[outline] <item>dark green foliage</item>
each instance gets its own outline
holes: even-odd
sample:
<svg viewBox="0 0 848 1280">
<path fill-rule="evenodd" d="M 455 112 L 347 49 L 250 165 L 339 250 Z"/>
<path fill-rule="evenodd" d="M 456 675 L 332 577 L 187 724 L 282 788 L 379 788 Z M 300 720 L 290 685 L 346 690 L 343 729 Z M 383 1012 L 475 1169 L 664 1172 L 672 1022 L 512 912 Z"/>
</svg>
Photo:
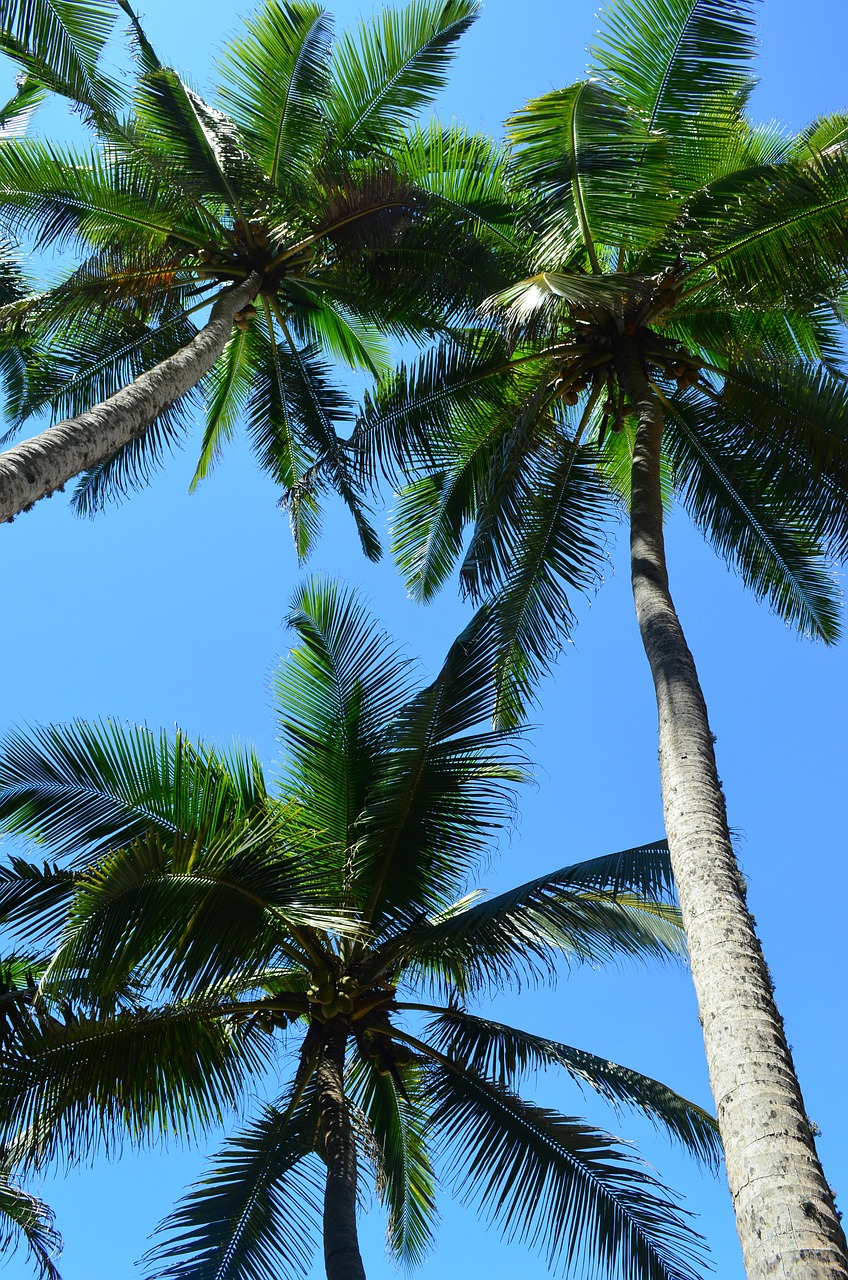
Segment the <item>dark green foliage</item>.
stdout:
<svg viewBox="0 0 848 1280">
<path fill-rule="evenodd" d="M 576 963 L 680 954 L 681 935 L 664 844 L 575 864 L 483 902 L 467 886 L 512 813 L 514 785 L 526 775 L 512 738 L 491 728 L 497 636 L 484 609 L 454 643 L 437 678 L 422 688 L 410 659 L 392 643 L 351 593 L 314 580 L 297 591 L 289 618 L 297 639 L 274 684 L 285 759 L 280 799 L 269 794 L 257 759 L 110 723 L 48 728 L 15 735 L 0 749 L 0 818 L 5 829 L 41 842 L 44 866 L 15 857 L 0 875 L 0 917 L 21 945 L 6 965 L 0 1135 L 24 1166 L 120 1151 L 122 1142 L 188 1141 L 246 1103 L 279 1055 L 299 1046 L 293 1078 L 214 1158 L 207 1173 L 165 1223 L 147 1261 L 150 1275 L 176 1280 L 262 1280 L 303 1275 L 317 1233 L 324 1139 L 315 1072 L 332 1034 L 348 1045 L 344 1106 L 360 1143 L 362 1168 L 387 1212 L 391 1253 L 406 1262 L 421 1261 L 433 1239 L 437 1169 L 505 1230 L 565 1265 L 580 1258 L 630 1280 L 693 1278 L 699 1238 L 638 1159 L 607 1135 L 522 1100 L 518 1092 L 524 1067 L 557 1067 L 617 1104 L 638 1108 L 698 1157 L 714 1163 L 718 1143 L 710 1116 L 659 1083 L 587 1053 L 473 1016 L 462 1002 L 473 992 L 554 979 L 560 958 Z M 431 1015 L 421 1040 L 407 1030 L 406 1011 Z M 417 985 L 443 1002 L 418 1006 L 404 998 Z"/>
<path fill-rule="evenodd" d="M 752 125 L 745 108 L 753 84 L 754 8 L 750 0 L 618 0 L 604 12 L 589 79 L 531 102 L 509 121 L 511 148 L 507 162 L 518 212 L 515 274 L 523 277 L 488 300 L 479 328 L 449 337 L 414 366 L 398 370 L 366 398 L 354 437 L 362 471 L 374 483 L 387 476 L 397 489 L 393 548 L 410 593 L 429 600 L 458 567 L 461 590 L 477 604 L 489 603 L 491 626 L 499 631 L 497 723 L 515 725 L 574 622 L 573 592 L 594 589 L 604 563 L 603 525 L 628 500 L 637 415 L 620 385 L 615 350 L 629 337 L 664 413 L 663 501 L 680 500 L 719 554 L 735 566 L 748 586 L 800 632 L 832 642 L 840 630 L 832 561 L 845 556 L 848 479 L 842 297 L 848 262 L 848 158 L 844 115 L 817 122 L 795 139 L 777 127 Z"/>
<path fill-rule="evenodd" d="M 96 71 L 97 55 L 114 12 L 105 5 L 18 5 L 4 48 L 28 69 L 29 78 L 0 121 L 21 119 L 45 86 L 75 100 L 95 138 L 89 151 L 4 134 L 0 148 L 0 225 L 40 249 L 59 248 L 80 256 L 82 264 L 58 285 L 17 305 L 20 289 L 5 299 L 0 262 L 0 320 L 20 326 L 14 345 L 22 368 L 1 350 L 17 427 L 41 410 L 74 417 L 186 344 L 195 330 L 191 317 L 231 283 L 259 275 L 255 301 L 238 316 L 232 342 L 198 389 L 207 403 L 207 425 L 194 482 L 206 474 L 242 421 L 261 465 L 285 491 L 298 554 L 306 556 L 320 526 L 318 491 L 334 490 L 351 509 L 366 555 L 380 554 L 341 436 L 352 419 L 352 407 L 331 378 L 330 360 L 375 374 L 387 368 L 386 338 L 429 335 L 449 317 L 467 321 L 474 304 L 500 282 L 492 241 L 506 239 L 510 219 L 501 157 L 489 143 L 458 128 L 416 127 L 413 120 L 442 89 L 456 42 L 476 15 L 473 0 L 412 0 L 333 43 L 330 15 L 308 0 L 266 0 L 221 56 L 221 89 L 209 103 L 157 56 L 127 2 L 138 74 L 125 95 Z M 186 399 L 80 481 L 74 505 L 87 514 L 142 484 L 187 430 Z"/>
</svg>

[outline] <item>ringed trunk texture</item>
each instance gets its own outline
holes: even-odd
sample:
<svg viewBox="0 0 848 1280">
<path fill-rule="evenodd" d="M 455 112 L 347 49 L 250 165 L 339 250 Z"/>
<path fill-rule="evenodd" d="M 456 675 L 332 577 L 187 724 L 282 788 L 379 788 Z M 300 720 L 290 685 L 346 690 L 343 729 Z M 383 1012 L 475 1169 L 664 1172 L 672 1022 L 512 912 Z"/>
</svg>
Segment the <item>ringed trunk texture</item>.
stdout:
<svg viewBox="0 0 848 1280">
<path fill-rule="evenodd" d="M 59 423 L 0 454 L 0 523 L 9 521 L 41 499 L 62 488 L 71 479 L 105 459 L 147 429 L 157 416 L 195 386 L 220 356 L 232 331 L 235 314 L 250 302 L 258 290 L 261 278 L 255 272 L 246 281 L 219 294 L 207 322 L 185 346 L 134 380 L 131 384 L 77 417 Z"/>
<path fill-rule="evenodd" d="M 694 663 L 670 596 L 663 538 L 659 467 L 664 417 L 631 338 L 622 338 L 614 355 L 621 384 L 639 419 L 632 469 L 631 532 L 632 587 L 640 631 L 654 681 L 659 717 L 659 751 L 666 832 L 688 943 L 718 1121 L 725 1148 L 727 1172 L 748 1280 L 848 1280 L 848 1250 L 830 1189 L 819 1162 L 769 973 L 746 901 L 745 886 L 731 844 L 706 707 Z"/>
<path fill-rule="evenodd" d="M 344 1062 L 347 1031 L 338 1021 L 328 1024 L 326 1041 L 316 1071 L 317 1098 L 323 1155 L 327 1168 L 323 1216 L 324 1257 L 327 1280 L 365 1280 L 365 1273 L 359 1249 L 356 1218 L 357 1166 L 356 1143 L 344 1094 Z"/>
</svg>

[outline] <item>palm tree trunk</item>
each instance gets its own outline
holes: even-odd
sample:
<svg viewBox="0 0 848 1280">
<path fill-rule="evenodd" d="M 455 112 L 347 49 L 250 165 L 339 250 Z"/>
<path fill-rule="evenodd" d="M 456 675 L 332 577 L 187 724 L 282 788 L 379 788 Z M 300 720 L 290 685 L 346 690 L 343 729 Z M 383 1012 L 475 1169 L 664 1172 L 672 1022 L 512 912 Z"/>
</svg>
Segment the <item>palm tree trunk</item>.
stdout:
<svg viewBox="0 0 848 1280">
<path fill-rule="evenodd" d="M 745 885 L 732 848 L 705 703 L 694 664 L 669 592 L 663 535 L 660 466 L 663 419 L 660 403 L 648 383 L 634 341 L 622 338 L 615 353 L 618 377 L 639 419 L 631 474 L 631 576 L 637 619 L 654 681 L 658 708 L 661 776 L 666 831 L 688 943 L 718 1121 L 725 1148 L 727 1172 L 748 1280 L 847 1280 L 848 1251 L 831 1192 L 821 1169 L 767 967 L 746 902 Z"/>
<path fill-rule="evenodd" d="M 250 302 L 258 290 L 261 278 L 255 273 L 243 282 L 222 292 L 215 301 L 208 321 L 185 346 L 141 375 L 129 385 L 77 417 L 59 423 L 0 454 L 0 522 L 9 521 L 42 498 L 62 489 L 66 482 L 105 459 L 149 427 L 155 418 L 197 384 L 220 356 L 231 333 L 235 314 Z"/>
<path fill-rule="evenodd" d="M 357 1166 L 356 1144 L 344 1093 L 344 1062 L 347 1033 L 342 1023 L 335 1020 L 327 1026 L 327 1035 L 316 1072 L 317 1099 L 324 1160 L 327 1167 L 323 1219 L 324 1253 L 327 1280 L 365 1280 L 365 1273 L 359 1250 L 356 1219 Z"/>
</svg>

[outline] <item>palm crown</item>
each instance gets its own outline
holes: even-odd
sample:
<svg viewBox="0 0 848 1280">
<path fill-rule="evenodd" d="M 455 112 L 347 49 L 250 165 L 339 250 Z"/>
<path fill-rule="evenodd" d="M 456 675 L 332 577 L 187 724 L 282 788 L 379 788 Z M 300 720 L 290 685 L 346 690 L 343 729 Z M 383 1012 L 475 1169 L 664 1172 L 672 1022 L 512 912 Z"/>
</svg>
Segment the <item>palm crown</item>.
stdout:
<svg viewBox="0 0 848 1280">
<path fill-rule="evenodd" d="M 129 107 L 103 74 L 92 72 L 90 46 L 102 38 L 102 5 L 91 6 L 92 22 L 60 41 L 50 22 L 31 30 L 27 45 L 13 26 L 0 41 L 39 81 L 79 102 L 98 145 L 90 152 L 30 139 L 7 139 L 0 147 L 0 204 L 8 228 L 31 238 L 36 248 L 70 245 L 83 259 L 60 285 L 4 310 L 10 342 L 33 346 L 26 391 L 16 399 L 18 420 L 46 407 L 58 415 L 76 416 L 190 342 L 197 329 L 191 317 L 230 288 L 245 294 L 230 341 L 202 383 L 208 416 L 195 481 L 206 473 L 243 416 L 260 463 L 288 490 L 297 547 L 305 554 L 317 520 L 315 497 L 302 486 L 317 456 L 325 460 L 324 478 L 353 506 L 366 550 L 375 555 L 376 541 L 350 484 L 335 429 L 353 416 L 346 392 L 331 381 L 328 358 L 374 373 L 386 369 L 386 335 L 431 332 L 493 284 L 484 240 L 475 233 L 478 219 L 505 219 L 499 158 L 490 144 L 457 128 L 413 123 L 443 85 L 453 45 L 477 12 L 475 0 L 414 0 L 401 10 L 389 10 L 333 44 L 330 16 L 314 2 L 267 0 L 224 51 L 216 101 L 209 105 L 174 70 L 162 64 L 125 0 L 120 2 L 131 19 L 139 74 Z M 145 478 L 159 455 L 178 435 L 188 398 L 86 473 L 74 499 L 84 511 Z M 75 63 L 67 53 L 82 45 Z"/>
<path fill-rule="evenodd" d="M 846 411 L 848 402 L 840 342 L 841 296 L 848 259 L 848 117 L 819 120 L 797 136 L 751 123 L 745 109 L 752 86 L 753 4 L 708 0 L 618 0 L 593 50 L 590 78 L 531 102 L 509 121 L 512 181 L 526 212 L 527 261 L 534 273 L 491 299 L 486 321 L 459 341 L 448 339 L 412 370 L 402 370 L 366 405 L 358 433 L 362 464 L 370 477 L 382 469 L 403 482 L 396 509 L 394 547 L 409 588 L 420 598 L 431 598 L 461 559 L 461 585 L 475 599 L 501 591 L 503 714 L 511 719 L 572 620 L 569 592 L 594 582 L 603 561 L 602 521 L 628 500 L 637 421 L 634 368 L 664 412 L 662 479 L 666 504 L 678 497 L 716 549 L 780 615 L 810 634 L 832 640 L 837 632 L 835 593 L 827 562 L 848 548 Z"/>
<path fill-rule="evenodd" d="M 419 1260 L 431 1240 L 434 1212 L 434 1156 L 465 1197 L 512 1235 L 534 1242 L 553 1263 L 583 1259 L 614 1274 L 671 1279 L 692 1276 L 694 1236 L 647 1168 L 603 1132 L 523 1099 L 517 1090 L 526 1072 L 555 1065 L 615 1103 L 639 1108 L 703 1159 L 718 1154 L 713 1120 L 662 1084 L 589 1053 L 471 1014 L 465 1001 L 476 992 L 554 976 L 554 963 L 674 953 L 681 947 L 677 912 L 668 902 L 669 868 L 664 845 L 652 845 L 572 865 L 486 900 L 464 890 L 493 833 L 508 818 L 522 770 L 507 736 L 480 726 L 492 709 L 492 653 L 484 618 L 477 618 L 453 646 L 435 682 L 418 690 L 409 659 L 392 645 L 351 595 L 316 581 L 298 592 L 290 619 L 299 639 L 275 681 L 286 759 L 280 796 L 269 794 L 259 762 L 248 752 L 229 754 L 113 724 L 44 729 L 8 740 L 0 758 L 0 806 L 5 829 L 38 837 L 55 862 L 38 865 L 14 858 L 0 874 L 0 911 L 30 955 L 29 987 L 17 958 L 16 1015 L 7 1030 L 0 1098 L 4 1140 L 23 1164 L 116 1148 L 123 1133 L 140 1141 L 170 1130 L 186 1137 L 218 1119 L 293 1041 L 299 1045 L 293 1078 L 227 1146 L 167 1223 L 149 1261 L 156 1275 L 252 1277 L 298 1274 L 308 1264 L 324 1180 L 326 1257 L 331 1278 L 358 1261 L 355 1228 L 358 1147 L 388 1213 L 391 1251 L 407 1261 Z"/>
</svg>

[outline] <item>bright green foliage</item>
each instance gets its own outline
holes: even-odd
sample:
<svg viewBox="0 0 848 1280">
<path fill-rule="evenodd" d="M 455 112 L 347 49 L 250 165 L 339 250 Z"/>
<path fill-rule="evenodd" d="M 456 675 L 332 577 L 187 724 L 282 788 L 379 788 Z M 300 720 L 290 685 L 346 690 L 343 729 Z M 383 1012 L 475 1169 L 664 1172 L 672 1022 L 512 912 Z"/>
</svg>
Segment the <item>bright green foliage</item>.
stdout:
<svg viewBox="0 0 848 1280">
<path fill-rule="evenodd" d="M 848 552 L 848 392 L 841 341 L 848 248 L 848 153 L 845 116 L 818 121 L 798 137 L 751 123 L 746 112 L 754 51 L 753 0 L 621 0 L 606 9 L 589 79 L 531 102 L 509 121 L 512 185 L 524 218 L 524 269 L 532 273 L 488 300 L 485 327 L 446 339 L 414 368 L 401 370 L 367 398 L 356 435 L 364 478 L 387 475 L 399 486 L 393 546 L 410 592 L 428 600 L 458 566 L 462 590 L 476 601 L 492 599 L 501 628 L 499 718 L 514 724 L 573 621 L 572 594 L 598 582 L 605 559 L 604 525 L 616 508 L 628 505 L 636 416 L 619 383 L 615 352 L 619 339 L 632 338 L 665 415 L 664 501 L 680 500 L 714 547 L 779 614 L 806 634 L 833 641 L 838 631 L 837 594 L 829 566 Z"/>
<path fill-rule="evenodd" d="M 465 1002 L 476 994 L 554 978 L 560 964 L 678 955 L 683 945 L 665 845 L 655 844 L 569 865 L 490 899 L 467 889 L 497 833 L 512 817 L 515 784 L 526 776 L 513 739 L 488 725 L 494 708 L 493 643 L 487 614 L 479 614 L 452 647 L 436 680 L 422 688 L 410 658 L 386 637 L 351 593 L 315 580 L 297 591 L 289 619 L 298 639 L 275 680 L 283 758 L 279 796 L 266 787 L 258 760 L 248 752 L 226 754 L 136 727 L 76 724 L 15 734 L 0 750 L 0 820 L 6 830 L 38 841 L 43 865 L 17 857 L 0 870 L 0 916 L 24 959 L 9 963 L 9 1020 L 0 1081 L 0 1142 L 11 1144 L 23 1169 L 176 1135 L 186 1141 L 261 1090 L 279 1089 L 226 1145 L 163 1227 L 148 1261 L 151 1274 L 179 1280 L 267 1280 L 304 1274 L 318 1236 L 323 1168 L 315 1070 L 329 1039 L 343 1029 L 347 1050 L 345 1104 L 360 1146 L 360 1168 L 386 1209 L 392 1256 L 411 1263 L 422 1259 L 433 1238 L 437 1173 L 509 1236 L 528 1241 L 556 1267 L 586 1266 L 633 1280 L 682 1280 L 695 1276 L 699 1240 L 646 1165 L 606 1134 L 521 1098 L 525 1078 L 540 1067 L 557 1068 L 618 1106 L 637 1108 L 697 1157 L 713 1165 L 720 1151 L 713 1119 L 662 1084 L 587 1052 L 473 1015 Z"/>
<path fill-rule="evenodd" d="M 5 0 L 0 21 L 0 50 L 14 57 L 39 81 L 74 97 L 82 104 L 105 108 L 114 98 L 118 89 L 104 75 L 98 63 L 105 43 L 117 18 L 117 5 L 96 0 Z"/>
<path fill-rule="evenodd" d="M 329 486 L 352 508 L 366 554 L 379 554 L 377 540 L 353 484 L 338 432 L 353 422 L 353 402 L 330 377 L 333 360 L 373 375 L 387 370 L 387 338 L 431 333 L 448 320 L 467 322 L 471 307 L 499 282 L 489 241 L 510 231 L 502 158 L 491 144 L 456 127 L 413 124 L 443 86 L 455 43 L 476 16 L 476 0 L 412 0 L 333 43 L 330 15 L 308 0 L 265 0 L 220 58 L 221 85 L 209 103 L 159 59 L 126 0 L 118 6 L 129 16 L 138 78 L 126 93 L 92 76 L 110 5 L 65 5 L 44 10 L 27 49 L 21 49 L 25 12 L 3 46 L 27 67 L 32 79 L 77 101 L 94 140 L 90 150 L 23 138 L 0 138 L 0 218 L 9 234 L 72 253 L 79 264 L 58 286 L 2 308 L 0 318 L 34 345 L 26 381 L 12 380 L 11 411 L 18 424 L 42 410 L 72 418 L 184 345 L 196 331 L 195 320 L 222 288 L 255 277 L 255 301 L 240 313 L 228 348 L 198 390 L 206 405 L 206 426 L 194 481 L 208 474 L 242 420 L 261 464 L 286 491 L 297 549 L 305 556 L 318 528 L 317 490 Z M 182 438 L 195 399 L 188 395 L 113 457 L 83 477 L 73 499 L 79 511 L 94 512 L 109 498 L 146 482 L 155 464 Z"/>
</svg>

